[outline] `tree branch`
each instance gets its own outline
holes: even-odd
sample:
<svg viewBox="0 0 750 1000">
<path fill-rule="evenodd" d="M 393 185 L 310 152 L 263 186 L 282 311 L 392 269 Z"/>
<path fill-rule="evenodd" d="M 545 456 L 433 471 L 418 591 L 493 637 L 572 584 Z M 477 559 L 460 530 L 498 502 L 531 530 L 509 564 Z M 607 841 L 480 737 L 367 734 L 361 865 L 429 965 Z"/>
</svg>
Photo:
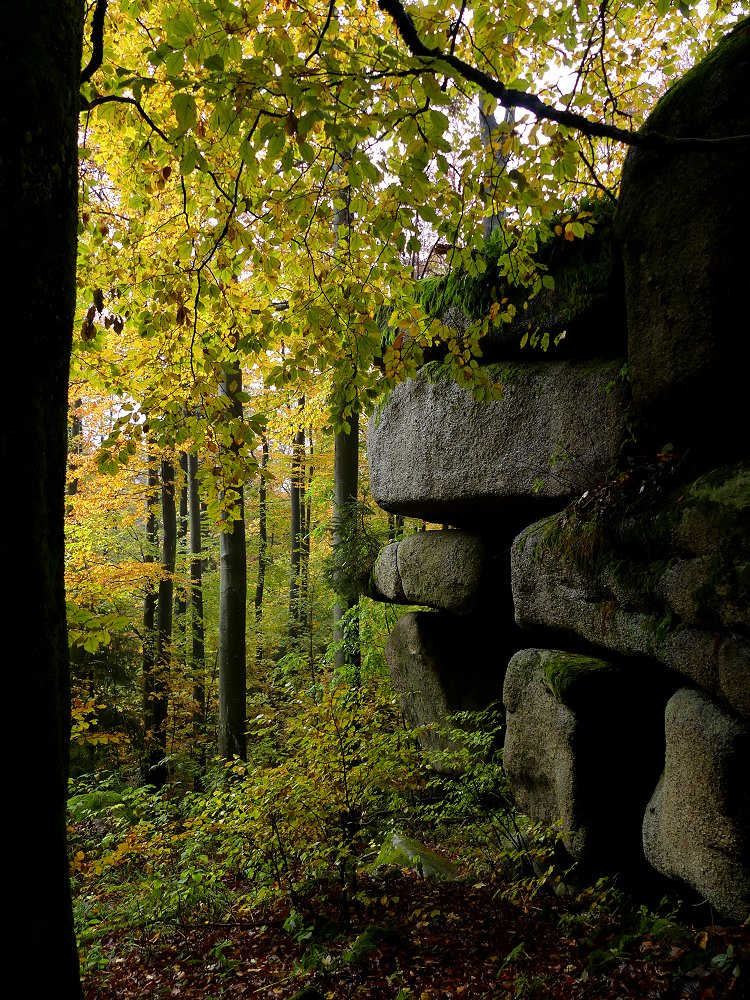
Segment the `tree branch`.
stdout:
<svg viewBox="0 0 750 1000">
<path fill-rule="evenodd" d="M 81 73 L 80 82 L 84 83 L 91 79 L 94 73 L 102 65 L 104 48 L 103 42 L 104 36 L 104 24 L 108 0 L 96 0 L 96 5 L 92 19 L 91 36 L 92 51 L 90 60 Z"/>
<path fill-rule="evenodd" d="M 641 133 L 590 120 L 582 115 L 545 104 L 540 98 L 527 92 L 506 87 L 501 81 L 468 63 L 451 52 L 444 52 L 438 48 L 430 48 L 421 39 L 411 17 L 399 0 L 378 0 L 378 7 L 390 17 L 402 39 L 413 56 L 428 63 L 439 62 L 450 67 L 455 80 L 456 75 L 476 85 L 506 108 L 524 108 L 538 119 L 549 120 L 590 137 L 610 139 L 651 151 L 712 149 L 721 146 L 750 142 L 750 134 L 709 139 L 694 137 L 674 138 L 654 132 Z"/>
</svg>

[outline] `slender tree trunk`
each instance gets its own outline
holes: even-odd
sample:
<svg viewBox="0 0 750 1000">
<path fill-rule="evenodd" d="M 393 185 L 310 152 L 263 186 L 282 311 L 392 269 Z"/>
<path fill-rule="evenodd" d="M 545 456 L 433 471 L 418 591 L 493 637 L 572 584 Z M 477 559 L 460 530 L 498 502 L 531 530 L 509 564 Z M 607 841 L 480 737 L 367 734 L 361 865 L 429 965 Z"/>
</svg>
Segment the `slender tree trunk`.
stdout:
<svg viewBox="0 0 750 1000">
<path fill-rule="evenodd" d="M 350 416 L 350 431 L 340 431 L 335 437 L 334 476 L 333 542 L 334 558 L 339 565 L 347 559 L 346 548 L 351 544 L 356 527 L 356 507 L 358 496 L 358 425 L 357 414 Z M 339 594 L 334 610 L 335 667 L 337 671 L 347 665 L 354 668 L 356 683 L 359 679 L 360 657 L 359 629 L 357 612 L 358 596 L 339 584 Z M 340 581 L 343 570 L 338 568 L 337 573 Z"/>
<path fill-rule="evenodd" d="M 479 95 L 479 112 L 480 134 L 483 145 L 491 150 L 498 174 L 504 173 L 507 167 L 509 157 L 502 154 L 502 142 L 497 142 L 496 132 L 498 125 L 494 113 L 489 109 L 491 104 L 486 95 Z M 504 213 L 499 214 L 493 213 L 485 217 L 483 224 L 483 234 L 486 240 L 500 227 Z M 493 197 L 493 181 L 491 177 L 484 182 L 483 189 L 483 195 L 489 203 Z M 515 114 L 513 108 L 505 109 L 504 121 L 508 125 L 512 125 L 515 120 Z M 513 35 L 509 35 L 508 41 L 512 40 Z"/>
<path fill-rule="evenodd" d="M 176 490 L 179 500 L 177 515 L 177 555 L 180 571 L 175 580 L 173 636 L 174 662 L 184 664 L 188 660 L 187 649 L 187 635 L 188 631 L 187 614 L 187 589 L 184 582 L 185 577 L 184 570 L 187 556 L 188 516 L 187 453 L 181 451 L 179 459 L 179 467 L 180 471 L 179 486 Z"/>
<path fill-rule="evenodd" d="M 150 772 L 152 735 L 154 731 L 154 701 L 156 697 L 156 676 L 157 638 L 156 625 L 157 591 L 150 580 L 146 585 L 143 608 L 143 634 L 142 657 L 144 752 L 141 777 L 144 783 L 153 783 L 153 777 Z M 144 564 L 151 564 L 155 562 L 158 543 L 158 534 L 156 508 L 159 483 L 155 460 L 149 449 L 146 508 Z"/>
<path fill-rule="evenodd" d="M 175 495 L 175 472 L 173 464 L 167 460 L 160 463 L 162 528 L 161 576 L 158 587 L 157 610 L 157 636 L 156 659 L 153 675 L 151 717 L 152 731 L 148 758 L 151 783 L 159 790 L 166 784 L 168 773 L 166 760 L 167 754 L 167 736 L 166 727 L 169 704 L 169 684 L 172 655 L 173 607 L 174 576 L 176 560 L 177 526 Z"/>
<path fill-rule="evenodd" d="M 334 490 L 333 539 L 334 561 L 341 567 L 346 558 L 345 548 L 347 541 L 351 543 L 356 525 L 355 512 L 358 495 L 359 425 L 359 411 L 355 407 L 348 418 L 349 430 L 342 429 L 335 433 L 334 450 Z M 358 684 L 361 658 L 360 653 L 358 611 L 358 597 L 350 592 L 344 593 L 340 587 L 333 613 L 334 661 L 337 672 L 347 664 L 354 668 L 354 682 Z M 351 204 L 351 187 L 346 185 L 340 189 L 334 209 L 334 222 L 335 246 L 337 254 L 343 250 L 350 251 Z M 343 154 L 335 169 L 340 170 L 350 154 Z"/>
<path fill-rule="evenodd" d="M 240 484 L 232 488 L 235 499 L 235 517 L 230 521 L 226 519 L 226 530 L 220 531 L 220 564 L 221 568 L 219 630 L 219 756 L 227 761 L 237 756 L 244 760 L 246 756 L 246 621 L 247 581 L 243 489 Z M 221 390 L 230 400 L 229 412 L 234 419 L 242 418 L 242 406 L 239 396 L 242 386 L 239 365 L 227 367 Z"/>
<path fill-rule="evenodd" d="M 256 664 L 260 664 L 264 656 L 264 646 L 262 640 L 263 602 L 265 583 L 265 577 L 268 559 L 267 518 L 267 489 L 266 476 L 269 459 L 269 443 L 265 434 L 261 440 L 260 479 L 258 499 L 258 569 L 254 601 L 256 637 Z"/>
<path fill-rule="evenodd" d="M 391 543 L 399 540 L 403 537 L 404 519 L 404 515 L 397 515 L 390 513 L 388 515 L 388 536 Z"/>
<path fill-rule="evenodd" d="M 305 616 L 301 590 L 302 569 L 304 545 L 305 452 L 305 433 L 303 427 L 295 433 L 292 444 L 292 464 L 290 501 L 291 507 L 291 541 L 289 603 L 289 624 L 288 631 L 291 648 L 298 646 L 301 637 Z M 297 403 L 302 415 L 304 411 L 305 401 L 303 397 Z"/>
<path fill-rule="evenodd" d="M 313 651 L 313 615 L 310 582 L 310 570 L 312 498 L 312 485 L 314 470 L 313 456 L 314 452 L 312 432 L 311 426 L 307 432 L 308 447 L 307 458 L 307 477 L 302 514 L 302 535 L 303 545 L 301 557 L 301 588 L 305 620 L 304 625 L 307 638 L 309 667 L 312 676 L 314 672 Z"/>
<path fill-rule="evenodd" d="M 5 759 L 15 764 L 6 769 L 4 791 L 7 808 L 12 810 L 12 869 L 22 877 L 22 891 L 14 893 L 4 936 L 5 955 L 15 969 L 32 978 L 20 991 L 65 1000 L 81 997 L 71 906 L 66 843 L 66 806 L 70 719 L 69 666 L 64 593 L 64 541 L 68 376 L 76 290 L 75 279 L 77 215 L 77 117 L 84 4 L 79 0 L 30 0 L 4 4 L 0 37 L 0 231 L 2 235 L 4 297 L 1 321 L 4 369 L 15 376 L 4 395 L 5 417 L 0 423 L 0 467 L 11 480 L 2 491 L 1 564 L 14 575 L 2 598 L 5 620 L 19 630 L 23 662 L 5 672 L 7 715 Z"/>
<path fill-rule="evenodd" d="M 193 732 L 198 748 L 198 774 L 205 772 L 205 725 L 206 717 L 205 694 L 205 637 L 202 576 L 202 536 L 201 505 L 199 496 L 197 475 L 198 461 L 196 454 L 189 454 L 187 464 L 187 482 L 189 521 L 190 571 L 190 597 L 191 649 L 190 664 L 193 688 L 193 709 L 192 714 Z M 200 790 L 201 782 L 196 778 L 196 790 Z"/>
</svg>

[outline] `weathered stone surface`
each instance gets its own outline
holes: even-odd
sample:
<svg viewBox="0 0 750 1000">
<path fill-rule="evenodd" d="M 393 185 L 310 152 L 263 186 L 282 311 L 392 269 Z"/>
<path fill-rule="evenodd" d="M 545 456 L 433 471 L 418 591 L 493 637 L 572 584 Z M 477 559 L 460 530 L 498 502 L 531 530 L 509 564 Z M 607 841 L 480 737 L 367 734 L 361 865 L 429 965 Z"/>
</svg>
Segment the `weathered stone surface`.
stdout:
<svg viewBox="0 0 750 1000">
<path fill-rule="evenodd" d="M 461 877 L 460 867 L 414 838 L 395 832 L 383 844 L 374 865 L 392 865 L 413 870 L 429 881 L 455 881 Z"/>
<path fill-rule="evenodd" d="M 487 404 L 475 401 L 469 392 L 448 379 L 431 382 L 424 373 L 396 387 L 384 408 L 371 419 L 368 434 L 368 454 L 372 495 L 379 506 L 391 512 L 423 518 L 428 521 L 476 528 L 478 519 L 496 528 L 499 517 L 517 524 L 535 510 L 541 513 L 559 507 L 596 480 L 614 463 L 621 444 L 627 408 L 625 389 L 618 377 L 621 362 L 560 362 L 543 364 L 514 364 L 490 366 L 493 378 L 504 385 L 504 399 Z"/>
<path fill-rule="evenodd" d="M 659 772 L 662 751 L 661 718 L 663 703 L 650 702 L 635 679 L 602 659 L 547 649 L 525 649 L 512 656 L 505 677 L 503 696 L 506 712 L 506 735 L 503 756 L 504 768 L 514 797 L 521 811 L 546 825 L 561 824 L 563 842 L 573 858 L 597 870 L 613 870 L 636 866 L 641 859 L 640 816 Z M 633 739 L 632 714 L 638 705 L 638 737 Z"/>
<path fill-rule="evenodd" d="M 675 434 L 712 440 L 714 448 L 740 443 L 729 430 L 745 421 L 746 372 L 737 362 L 737 350 L 750 334 L 750 314 L 746 302 L 746 283 L 750 265 L 750 242 L 747 237 L 750 202 L 747 143 L 697 151 L 649 152 L 631 147 L 624 165 L 616 222 L 625 271 L 628 332 L 628 356 L 634 404 L 639 411 Z M 750 134 L 750 106 L 747 100 L 747 82 L 750 77 L 750 19 L 746 19 L 702 62 L 675 84 L 657 105 L 642 130 L 674 137 L 714 138 Z"/>
<path fill-rule="evenodd" d="M 665 715 L 666 746 L 665 769 L 645 812 L 643 827 L 643 841 L 646 858 L 655 869 L 670 878 L 680 880 L 701 894 L 723 918 L 742 922 L 750 912 L 750 727 L 727 713 L 700 691 L 682 688 L 670 699 Z"/>
<path fill-rule="evenodd" d="M 675 616 L 676 607 L 659 602 L 659 594 L 669 593 L 670 575 L 674 570 L 660 563 L 630 566 L 629 580 L 623 581 L 604 557 L 593 561 L 589 567 L 582 566 L 571 549 L 574 542 L 554 532 L 562 515 L 536 522 L 517 537 L 511 555 L 512 586 L 516 620 L 521 627 L 550 629 L 559 634 L 576 635 L 599 647 L 626 656 L 648 656 L 680 674 L 724 702 L 742 717 L 750 718 L 750 644 L 740 633 L 695 627 Z M 632 588 L 639 577 L 646 586 L 640 592 Z"/>
<path fill-rule="evenodd" d="M 397 603 L 425 606 L 461 614 L 478 610 L 493 581 L 488 578 L 491 561 L 484 542 L 477 536 L 461 530 L 439 530 L 419 532 L 387 546 L 381 551 L 373 571 L 374 591 L 372 597 Z"/>
<path fill-rule="evenodd" d="M 403 713 L 407 722 L 415 728 L 443 723 L 447 716 L 456 712 L 480 710 L 501 699 L 504 672 L 508 657 L 502 635 L 491 636 L 487 627 L 476 621 L 468 628 L 464 618 L 444 612 L 429 612 L 417 611 L 402 616 L 393 628 L 387 642 L 385 654 L 395 689 L 399 694 Z M 419 740 L 427 750 L 443 750 L 450 746 L 450 739 L 435 730 L 428 729 L 420 732 Z"/>
</svg>

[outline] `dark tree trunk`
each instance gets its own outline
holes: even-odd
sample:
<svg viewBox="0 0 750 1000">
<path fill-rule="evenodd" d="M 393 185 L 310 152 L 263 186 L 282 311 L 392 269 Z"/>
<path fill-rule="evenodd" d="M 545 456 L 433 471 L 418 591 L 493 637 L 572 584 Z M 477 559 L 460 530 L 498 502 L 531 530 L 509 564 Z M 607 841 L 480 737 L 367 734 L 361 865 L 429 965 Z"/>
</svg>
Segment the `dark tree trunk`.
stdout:
<svg viewBox="0 0 750 1000">
<path fill-rule="evenodd" d="M 220 561 L 219 662 L 219 756 L 227 761 L 236 757 L 244 760 L 246 756 L 246 615 L 247 591 L 246 546 L 243 494 L 242 485 L 232 487 L 235 505 L 234 517 L 226 522 L 229 529 L 220 532 Z M 226 369 L 221 391 L 230 399 L 229 411 L 234 419 L 242 418 L 242 406 L 239 396 L 242 388 L 240 367 L 235 365 Z"/>
<path fill-rule="evenodd" d="M 291 502 L 291 545 L 289 599 L 289 634 L 290 646 L 295 649 L 299 644 L 305 618 L 305 611 L 301 587 L 304 546 L 305 446 L 305 434 L 303 427 L 295 433 L 292 444 Z M 304 411 L 305 401 L 303 397 L 298 403 L 300 411 Z"/>
<path fill-rule="evenodd" d="M 184 582 L 187 553 L 188 525 L 188 494 L 187 475 L 188 455 L 181 451 L 179 461 L 180 474 L 179 487 L 175 489 L 179 500 L 177 515 L 177 555 L 180 571 L 176 576 L 175 583 L 173 634 L 173 659 L 175 663 L 185 664 L 187 658 L 187 590 Z"/>
<path fill-rule="evenodd" d="M 176 560 L 177 528 L 175 493 L 175 470 L 171 462 L 163 460 L 160 464 L 162 528 L 161 575 L 159 582 L 157 603 L 156 656 L 153 678 L 151 710 L 151 737 L 148 755 L 150 781 L 158 790 L 166 784 L 168 773 L 166 760 L 167 754 L 167 724 L 169 701 L 169 683 L 172 654 L 173 607 L 174 576 Z"/>
<path fill-rule="evenodd" d="M 2 491 L 2 565 L 13 572 L 12 586 L 5 587 L 3 609 L 6 620 L 17 629 L 23 661 L 5 672 L 7 704 L 24 735 L 9 729 L 5 758 L 16 763 L 6 770 L 5 800 L 13 815 L 13 870 L 22 879 L 22 890 L 13 894 L 12 914 L 4 935 L 5 952 L 15 968 L 34 979 L 25 991 L 62 1000 L 81 997 L 71 906 L 66 845 L 66 802 L 70 722 L 69 669 L 64 586 L 64 527 L 67 450 L 67 391 L 75 299 L 78 89 L 84 4 L 79 0 L 32 0 L 4 5 L 0 46 L 0 229 L 4 251 L 2 328 L 3 362 L 13 378 L 5 394 L 6 417 L 0 424 L 0 466 L 11 480 Z"/>
<path fill-rule="evenodd" d="M 152 759 L 151 746 L 154 730 L 154 702 L 157 695 L 156 686 L 157 633 L 156 624 L 157 592 L 153 584 L 149 581 L 144 595 L 142 661 L 143 691 L 144 754 L 142 762 L 142 780 L 146 783 L 152 783 L 154 779 L 150 771 Z M 144 563 L 149 564 L 155 562 L 158 543 L 158 532 L 156 510 L 159 481 L 154 457 L 149 449 L 146 509 Z"/>
<path fill-rule="evenodd" d="M 334 475 L 333 541 L 334 561 L 337 567 L 334 582 L 338 591 L 334 614 L 335 669 L 339 672 L 346 664 L 354 670 L 353 682 L 358 683 L 360 666 L 359 628 L 357 615 L 358 595 L 352 592 L 350 585 L 344 585 L 343 578 L 347 575 L 344 565 L 351 556 L 346 552 L 352 545 L 356 528 L 356 508 L 358 496 L 358 413 L 350 415 L 350 431 L 339 431 L 335 436 Z"/>
<path fill-rule="evenodd" d="M 260 479 L 258 501 L 258 569 L 254 602 L 256 635 L 256 664 L 260 664 L 264 656 L 262 636 L 263 600 L 265 584 L 265 575 L 268 561 L 267 516 L 267 490 L 266 475 L 269 459 L 269 445 L 267 437 L 262 436 L 262 443 L 260 465 Z"/>
<path fill-rule="evenodd" d="M 202 577 L 202 532 L 201 509 L 197 478 L 198 460 L 196 455 L 190 454 L 187 461 L 187 482 L 189 521 L 190 569 L 190 618 L 191 652 L 190 661 L 193 689 L 193 710 L 192 714 L 193 732 L 198 750 L 198 773 L 202 774 L 205 769 L 205 726 L 206 718 L 205 695 L 205 636 Z M 196 790 L 200 789 L 200 780 L 196 779 Z"/>
</svg>

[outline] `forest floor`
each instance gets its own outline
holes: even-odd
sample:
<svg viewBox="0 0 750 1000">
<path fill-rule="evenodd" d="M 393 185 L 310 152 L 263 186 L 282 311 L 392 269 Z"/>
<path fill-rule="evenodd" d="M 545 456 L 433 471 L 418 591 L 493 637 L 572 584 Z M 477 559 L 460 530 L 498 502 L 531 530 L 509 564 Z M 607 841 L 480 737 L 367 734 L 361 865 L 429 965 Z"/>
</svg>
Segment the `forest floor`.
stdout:
<svg viewBox="0 0 750 1000">
<path fill-rule="evenodd" d="M 391 870 L 362 878 L 347 908 L 337 890 L 321 888 L 297 903 L 295 915 L 281 905 L 219 924 L 157 926 L 113 932 L 102 941 L 96 968 L 88 967 L 84 979 L 85 1000 L 180 997 L 189 1000 L 269 998 L 311 1000 L 347 1000 L 351 998 L 393 1000 L 490 1000 L 750 1000 L 750 927 L 713 924 L 702 926 L 649 912 L 643 907 L 622 905 L 621 898 L 592 890 L 567 900 L 543 889 L 531 898 L 508 898 L 497 882 L 460 881 L 431 882 L 408 870 Z M 296 913 L 316 913 L 308 922 Z"/>
</svg>

